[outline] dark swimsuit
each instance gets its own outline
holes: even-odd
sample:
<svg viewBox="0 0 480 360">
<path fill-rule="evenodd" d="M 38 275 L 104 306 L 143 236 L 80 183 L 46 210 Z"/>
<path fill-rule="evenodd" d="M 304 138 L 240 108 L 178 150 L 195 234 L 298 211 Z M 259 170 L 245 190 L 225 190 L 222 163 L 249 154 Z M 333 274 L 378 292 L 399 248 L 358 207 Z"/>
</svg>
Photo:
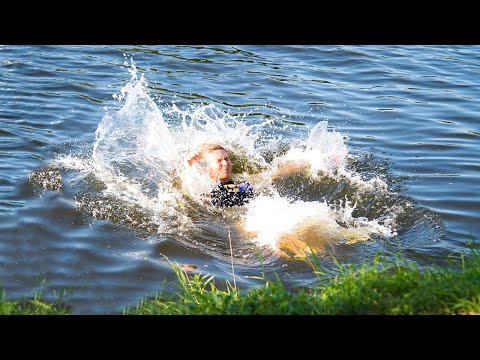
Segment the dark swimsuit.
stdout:
<svg viewBox="0 0 480 360">
<path fill-rule="evenodd" d="M 226 182 L 221 182 L 216 188 L 211 191 L 211 201 L 213 206 L 220 207 L 224 207 L 239 206 L 243 205 L 249 201 L 254 195 L 253 189 L 248 182 L 239 183 L 235 183 L 231 180 Z"/>
</svg>

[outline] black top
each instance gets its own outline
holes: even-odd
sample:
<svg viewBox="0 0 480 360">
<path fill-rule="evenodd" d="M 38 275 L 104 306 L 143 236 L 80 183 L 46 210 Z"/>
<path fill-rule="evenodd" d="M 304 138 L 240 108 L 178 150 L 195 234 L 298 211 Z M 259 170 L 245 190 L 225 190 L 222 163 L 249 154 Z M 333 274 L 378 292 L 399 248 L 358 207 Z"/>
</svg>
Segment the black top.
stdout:
<svg viewBox="0 0 480 360">
<path fill-rule="evenodd" d="M 235 183 L 231 180 L 226 182 L 222 182 L 215 188 L 211 192 L 211 199 L 212 205 L 219 207 L 224 207 L 239 206 L 243 205 L 249 201 L 254 195 L 253 189 L 248 182 Z"/>
</svg>

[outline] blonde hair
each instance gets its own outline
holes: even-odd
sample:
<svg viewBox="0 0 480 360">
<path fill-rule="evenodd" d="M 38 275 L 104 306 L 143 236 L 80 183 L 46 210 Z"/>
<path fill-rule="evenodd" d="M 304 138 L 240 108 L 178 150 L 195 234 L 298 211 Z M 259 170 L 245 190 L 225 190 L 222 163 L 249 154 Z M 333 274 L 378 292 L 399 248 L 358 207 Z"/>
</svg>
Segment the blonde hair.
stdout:
<svg viewBox="0 0 480 360">
<path fill-rule="evenodd" d="M 190 157 L 187 161 L 190 166 L 194 164 L 193 163 L 201 160 L 205 154 L 211 151 L 218 150 L 223 150 L 227 152 L 230 156 L 230 152 L 221 145 L 216 143 L 204 143 L 199 145 L 196 151 L 193 156 Z"/>
<path fill-rule="evenodd" d="M 197 154 L 201 157 L 207 153 L 211 151 L 218 150 L 223 150 L 227 152 L 228 154 L 228 152 L 222 145 L 214 143 L 205 143 L 200 145 L 199 144 Z"/>
</svg>

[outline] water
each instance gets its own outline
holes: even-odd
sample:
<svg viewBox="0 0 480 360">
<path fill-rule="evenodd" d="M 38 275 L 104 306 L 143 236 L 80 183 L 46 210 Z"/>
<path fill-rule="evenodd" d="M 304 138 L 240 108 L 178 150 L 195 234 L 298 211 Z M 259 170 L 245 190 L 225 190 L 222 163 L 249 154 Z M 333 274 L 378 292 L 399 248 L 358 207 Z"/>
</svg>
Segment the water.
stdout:
<svg viewBox="0 0 480 360">
<path fill-rule="evenodd" d="M 175 275 L 168 261 L 197 266 L 197 272 L 232 281 L 231 244 L 237 285 L 251 289 L 262 283 L 251 276 L 278 274 L 290 286 L 308 286 L 316 282 L 307 263 L 297 258 L 298 246 L 309 245 L 327 270 L 334 269 L 333 257 L 342 262 L 358 264 L 372 258 L 380 249 L 393 258 L 395 252 L 425 268 L 445 261 L 450 256 L 466 252 L 479 233 L 479 163 L 480 123 L 477 118 L 480 87 L 479 46 L 0 46 L 0 169 L 0 284 L 9 299 L 30 295 L 41 288 L 47 299 L 53 299 L 53 290 L 70 289 L 65 299 L 76 314 L 111 314 L 156 291 L 170 291 Z M 234 176 L 251 182 L 258 195 L 248 206 L 221 211 L 204 205 L 199 195 L 213 186 L 209 179 L 184 167 L 185 158 L 202 142 L 220 142 L 232 151 Z M 286 164 L 307 165 L 306 169 L 281 177 L 279 169 Z"/>
</svg>

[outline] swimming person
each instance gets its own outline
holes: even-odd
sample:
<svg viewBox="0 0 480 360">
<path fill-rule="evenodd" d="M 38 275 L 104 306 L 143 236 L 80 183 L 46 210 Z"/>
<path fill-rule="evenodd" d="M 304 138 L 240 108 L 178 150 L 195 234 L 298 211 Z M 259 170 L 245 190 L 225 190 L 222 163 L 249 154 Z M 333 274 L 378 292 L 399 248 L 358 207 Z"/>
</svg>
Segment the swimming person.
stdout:
<svg viewBox="0 0 480 360">
<path fill-rule="evenodd" d="M 209 184 L 198 193 L 205 203 L 215 207 L 222 208 L 245 205 L 256 195 L 249 182 L 236 182 L 232 180 L 232 162 L 229 151 L 219 144 L 208 143 L 200 145 L 192 155 L 187 158 L 186 169 L 193 170 L 189 179 L 190 184 L 201 183 L 204 174 Z M 321 223 L 309 220 L 298 225 L 293 230 L 281 235 L 277 243 L 276 253 L 282 257 L 304 256 L 312 249 L 323 251 L 324 247 L 328 246 L 328 236 L 324 234 L 325 230 Z M 272 181 L 288 180 L 309 172 L 310 164 L 305 161 L 297 161 L 293 160 L 279 166 L 271 175 Z M 256 236 L 256 231 L 247 231 L 242 222 L 236 224 L 238 230 L 245 233 L 248 237 Z M 205 190 L 210 188 L 210 193 L 205 193 Z M 213 184 L 209 181 L 213 179 Z"/>
<path fill-rule="evenodd" d="M 232 169 L 232 162 L 228 151 L 222 146 L 214 143 L 200 145 L 197 152 L 191 157 L 187 161 L 188 166 L 198 165 L 202 170 L 208 174 L 211 179 L 217 182 L 217 186 L 208 194 L 203 194 L 204 199 L 209 200 L 213 206 L 220 207 L 242 206 L 254 197 L 254 191 L 249 182 L 235 182 L 231 179 Z"/>
</svg>

